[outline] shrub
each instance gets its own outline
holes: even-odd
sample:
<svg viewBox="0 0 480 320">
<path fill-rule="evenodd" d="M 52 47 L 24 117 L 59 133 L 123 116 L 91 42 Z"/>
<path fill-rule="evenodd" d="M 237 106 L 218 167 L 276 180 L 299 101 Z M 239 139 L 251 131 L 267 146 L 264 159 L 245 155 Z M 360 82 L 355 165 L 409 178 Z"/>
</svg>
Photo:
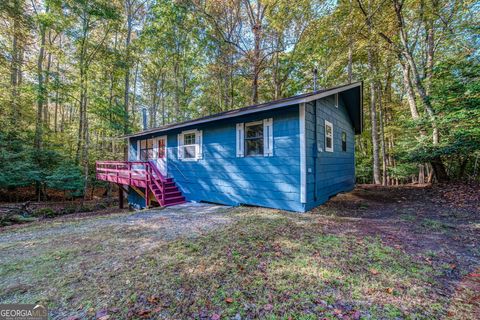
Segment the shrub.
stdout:
<svg viewBox="0 0 480 320">
<path fill-rule="evenodd" d="M 91 206 L 85 205 L 84 204 L 80 206 L 78 210 L 78 212 L 92 212 L 93 210 L 93 208 Z"/>
<path fill-rule="evenodd" d="M 50 208 L 42 208 L 35 210 L 34 215 L 34 216 L 39 217 L 51 218 L 57 216 L 57 212 Z"/>
<path fill-rule="evenodd" d="M 62 215 L 75 213 L 77 211 L 75 206 L 74 205 L 70 205 L 66 207 L 61 210 L 60 209 L 60 214 Z"/>
</svg>

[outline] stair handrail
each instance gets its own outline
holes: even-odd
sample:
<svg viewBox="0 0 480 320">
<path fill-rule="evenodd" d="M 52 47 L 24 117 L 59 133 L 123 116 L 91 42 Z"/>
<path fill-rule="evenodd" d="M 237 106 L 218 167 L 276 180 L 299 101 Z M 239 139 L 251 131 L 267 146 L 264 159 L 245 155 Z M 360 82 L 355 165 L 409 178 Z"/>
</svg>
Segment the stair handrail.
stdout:
<svg viewBox="0 0 480 320">
<path fill-rule="evenodd" d="M 159 179 L 155 179 L 152 173 L 152 178 L 151 180 L 156 184 L 159 189 L 161 193 L 161 205 L 165 205 L 165 185 L 166 179 L 157 167 L 155 163 L 154 162 L 150 160 L 148 163 L 151 170 L 155 172 Z"/>
<path fill-rule="evenodd" d="M 173 165 L 177 170 L 178 171 L 179 171 L 182 176 L 183 176 L 186 181 L 190 181 L 189 180 L 178 167 L 174 162 L 175 161 L 170 161 L 169 163 Z"/>
</svg>

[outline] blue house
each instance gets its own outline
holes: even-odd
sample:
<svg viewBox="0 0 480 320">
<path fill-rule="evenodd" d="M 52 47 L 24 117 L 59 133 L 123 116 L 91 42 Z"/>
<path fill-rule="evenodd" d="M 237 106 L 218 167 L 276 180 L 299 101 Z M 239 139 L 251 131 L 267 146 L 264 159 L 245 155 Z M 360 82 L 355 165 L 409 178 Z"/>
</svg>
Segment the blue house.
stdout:
<svg viewBox="0 0 480 320">
<path fill-rule="evenodd" d="M 128 189 L 128 202 L 137 207 L 150 206 L 155 202 L 161 205 L 173 205 L 187 201 L 208 202 L 229 205 L 253 205 L 302 212 L 307 211 L 323 203 L 338 193 L 353 190 L 355 183 L 355 163 L 354 136 L 362 132 L 362 82 L 317 91 L 270 102 L 242 108 L 148 130 L 128 136 L 129 158 L 127 162 L 97 162 L 97 178 L 116 183 Z"/>
</svg>

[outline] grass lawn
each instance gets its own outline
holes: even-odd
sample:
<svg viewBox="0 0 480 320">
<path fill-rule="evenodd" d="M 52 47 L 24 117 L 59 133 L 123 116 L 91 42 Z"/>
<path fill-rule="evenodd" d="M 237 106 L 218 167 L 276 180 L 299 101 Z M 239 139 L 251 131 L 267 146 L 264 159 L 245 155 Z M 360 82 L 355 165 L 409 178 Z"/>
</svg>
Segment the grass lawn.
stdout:
<svg viewBox="0 0 480 320">
<path fill-rule="evenodd" d="M 40 302 L 48 305 L 54 318 L 147 319 L 323 319 L 437 319 L 441 318 L 472 319 L 478 315 L 480 298 L 478 233 L 480 228 L 478 213 L 448 208 L 441 204 L 402 201 L 404 196 L 388 198 L 388 190 L 377 191 L 365 189 L 340 197 L 312 213 L 296 214 L 261 208 L 237 208 L 216 214 L 228 219 L 215 227 L 198 230 L 196 234 L 184 234 L 171 238 L 154 238 L 158 231 L 151 222 L 133 226 L 126 223 L 105 223 L 110 217 L 93 217 L 76 220 L 64 220 L 5 230 L 1 233 L 0 302 Z M 15 238 L 21 234 L 27 234 L 29 240 Z M 118 217 L 128 217 L 132 213 L 120 213 Z"/>
</svg>

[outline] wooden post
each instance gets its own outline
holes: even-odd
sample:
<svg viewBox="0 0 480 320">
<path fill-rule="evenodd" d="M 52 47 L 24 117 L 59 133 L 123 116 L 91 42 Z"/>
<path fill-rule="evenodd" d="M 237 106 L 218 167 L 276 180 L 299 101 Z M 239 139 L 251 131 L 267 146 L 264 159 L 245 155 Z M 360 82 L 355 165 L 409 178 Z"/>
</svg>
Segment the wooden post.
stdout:
<svg viewBox="0 0 480 320">
<path fill-rule="evenodd" d="M 122 209 L 124 208 L 124 196 L 123 187 L 119 184 L 118 183 L 119 191 L 118 190 L 119 198 L 119 208 Z"/>
<path fill-rule="evenodd" d="M 144 164 L 145 172 L 145 207 L 148 208 L 149 208 L 149 189 L 149 185 L 148 176 L 149 178 L 148 171 L 148 165 L 146 164 Z"/>
</svg>

